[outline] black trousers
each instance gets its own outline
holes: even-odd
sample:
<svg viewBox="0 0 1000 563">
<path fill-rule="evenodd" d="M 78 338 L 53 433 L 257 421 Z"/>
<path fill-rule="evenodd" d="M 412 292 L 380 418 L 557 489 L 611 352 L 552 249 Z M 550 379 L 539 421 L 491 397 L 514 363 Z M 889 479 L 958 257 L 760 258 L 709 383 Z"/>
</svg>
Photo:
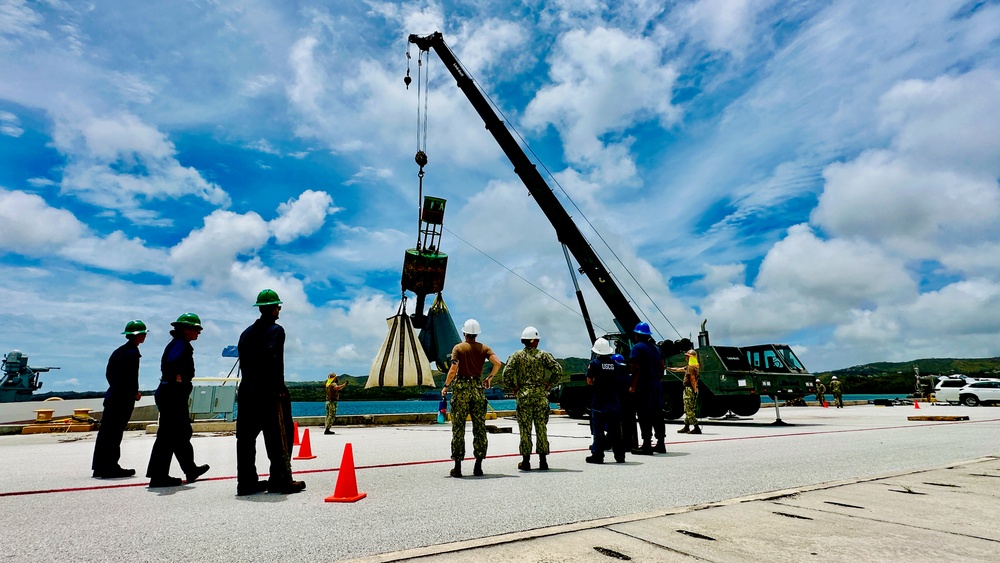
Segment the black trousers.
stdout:
<svg viewBox="0 0 1000 563">
<path fill-rule="evenodd" d="M 641 436 L 644 442 L 650 442 L 653 435 L 660 441 L 664 440 L 665 430 L 662 408 L 662 389 L 658 386 L 641 391 L 636 389 L 636 406 Z"/>
<path fill-rule="evenodd" d="M 627 386 L 619 392 L 621 440 L 626 450 L 634 449 L 638 447 L 638 438 L 635 403 L 633 395 L 627 391 Z"/>
<path fill-rule="evenodd" d="M 120 446 L 124 432 L 131 417 L 135 404 L 135 400 L 105 400 L 104 409 L 96 439 L 92 466 L 92 470 L 96 472 L 103 472 L 116 470 L 120 468 L 119 462 L 121 453 Z"/>
<path fill-rule="evenodd" d="M 621 439 L 620 432 L 620 411 L 616 407 L 604 405 L 593 405 L 591 411 L 591 425 L 593 437 L 592 453 L 594 457 L 603 460 L 605 449 L 610 445 L 616 460 L 624 459 L 625 453 L 625 446 Z"/>
<path fill-rule="evenodd" d="M 147 470 L 147 478 L 161 478 L 169 476 L 172 456 L 176 458 L 184 474 L 193 472 L 195 467 L 193 446 L 190 441 L 193 433 L 188 408 L 188 400 L 192 388 L 191 384 L 177 383 L 161 383 L 154 393 L 155 400 L 159 413 L 159 423 L 155 441 L 153 445 Z"/>
<path fill-rule="evenodd" d="M 258 475 L 256 465 L 256 445 L 258 436 L 263 433 L 265 449 L 270 463 L 268 482 L 275 484 L 284 484 L 291 481 L 291 455 L 294 438 L 294 430 L 289 397 L 254 397 L 241 394 L 239 398 L 239 405 L 236 423 L 237 473 L 238 485 L 249 485 L 258 482 Z"/>
</svg>

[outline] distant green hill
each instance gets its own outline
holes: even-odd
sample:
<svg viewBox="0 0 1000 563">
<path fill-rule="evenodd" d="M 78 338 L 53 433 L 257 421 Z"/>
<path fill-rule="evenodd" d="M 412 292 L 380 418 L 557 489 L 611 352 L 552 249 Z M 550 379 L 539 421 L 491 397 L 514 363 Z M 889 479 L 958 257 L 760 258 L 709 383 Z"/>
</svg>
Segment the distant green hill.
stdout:
<svg viewBox="0 0 1000 563">
<path fill-rule="evenodd" d="M 828 385 L 833 376 L 844 382 L 844 393 L 908 394 L 915 391 L 917 383 L 915 377 L 917 368 L 922 379 L 921 385 L 932 385 L 931 376 L 942 375 L 961 374 L 972 377 L 1000 377 L 1000 358 L 956 359 L 948 358 L 917 359 L 909 362 L 875 362 L 832 371 L 816 373 L 816 377 Z"/>
</svg>

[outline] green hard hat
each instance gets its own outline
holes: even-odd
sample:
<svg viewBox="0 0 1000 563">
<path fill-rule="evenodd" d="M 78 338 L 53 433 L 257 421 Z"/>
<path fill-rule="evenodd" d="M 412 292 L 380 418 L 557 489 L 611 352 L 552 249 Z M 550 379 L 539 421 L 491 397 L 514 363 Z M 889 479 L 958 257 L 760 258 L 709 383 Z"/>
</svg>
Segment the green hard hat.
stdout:
<svg viewBox="0 0 1000 563">
<path fill-rule="evenodd" d="M 144 322 L 140 320 L 136 319 L 128 322 L 124 330 L 121 334 L 128 335 L 144 334 L 147 333 L 147 328 Z"/>
<path fill-rule="evenodd" d="M 263 306 L 278 305 L 282 304 L 282 302 L 275 291 L 271 289 L 264 289 L 258 293 L 256 303 L 252 306 L 258 307 Z"/>
<path fill-rule="evenodd" d="M 196 328 L 200 330 L 203 328 L 199 316 L 191 312 L 185 313 L 179 316 L 177 320 L 171 323 L 174 327 L 182 328 L 186 326 Z"/>
</svg>

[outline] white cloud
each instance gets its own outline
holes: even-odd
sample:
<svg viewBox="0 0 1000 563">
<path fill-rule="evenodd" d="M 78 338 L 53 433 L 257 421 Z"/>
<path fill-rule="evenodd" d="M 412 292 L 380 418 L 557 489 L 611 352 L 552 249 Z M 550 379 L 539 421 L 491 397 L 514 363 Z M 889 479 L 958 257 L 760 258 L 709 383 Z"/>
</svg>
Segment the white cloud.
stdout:
<svg viewBox="0 0 1000 563">
<path fill-rule="evenodd" d="M 563 34 L 549 60 L 552 85 L 543 86 L 525 110 L 525 125 L 539 129 L 551 124 L 555 126 L 563 139 L 566 155 L 571 163 L 597 169 L 603 184 L 626 182 L 635 176 L 635 165 L 629 151 L 633 139 L 627 137 L 605 143 L 602 138 L 609 133 L 621 134 L 630 127 L 646 120 L 658 120 L 662 126 L 669 126 L 680 118 L 680 110 L 671 103 L 672 89 L 679 73 L 668 64 L 663 64 L 660 47 L 648 39 L 629 36 L 621 30 L 598 27 L 590 31 L 574 30 Z"/>
<path fill-rule="evenodd" d="M 229 204 L 229 196 L 218 185 L 208 182 L 192 167 L 185 167 L 177 161 L 175 147 L 162 132 L 131 114 L 120 113 L 111 117 L 66 116 L 56 121 L 53 144 L 70 159 L 62 179 L 62 190 L 92 204 L 121 212 L 125 216 L 137 222 L 155 221 L 158 214 L 154 209 L 143 209 L 145 201 L 193 195 L 215 205 L 225 206 Z"/>
<path fill-rule="evenodd" d="M 39 196 L 18 191 L 0 190 L 0 250 L 28 256 L 59 256 L 76 263 L 118 272 L 146 272 L 165 273 L 165 253 L 159 250 L 147 248 L 143 240 L 136 238 L 129 238 L 119 230 L 103 237 L 95 234 L 69 211 L 51 207 Z"/>
<path fill-rule="evenodd" d="M 174 247 L 170 251 L 170 260 L 176 279 L 201 281 L 217 290 L 231 287 L 234 261 L 239 257 L 253 254 L 265 245 L 271 235 L 267 223 L 258 214 L 251 212 L 240 214 L 224 210 L 216 210 L 205 218 L 203 227 L 193 231 Z"/>
<path fill-rule="evenodd" d="M 21 136 L 25 130 L 20 127 L 18 117 L 12 113 L 5 111 L 0 111 L 0 134 L 10 136 L 15 138 Z"/>
<path fill-rule="evenodd" d="M 704 42 L 709 49 L 717 51 L 726 51 L 740 58 L 755 36 L 755 17 L 757 13 L 768 8 L 773 2 L 769 0 L 699 0 L 679 6 L 672 16 L 676 18 L 678 26 L 696 40 Z"/>
<path fill-rule="evenodd" d="M 316 232 L 324 223 L 327 216 L 341 210 L 333 205 L 333 199 L 328 193 L 321 191 L 306 190 L 296 199 L 292 199 L 279 205 L 278 210 L 279 216 L 268 223 L 269 227 L 278 244 L 285 244 L 300 237 L 308 236 Z"/>
</svg>

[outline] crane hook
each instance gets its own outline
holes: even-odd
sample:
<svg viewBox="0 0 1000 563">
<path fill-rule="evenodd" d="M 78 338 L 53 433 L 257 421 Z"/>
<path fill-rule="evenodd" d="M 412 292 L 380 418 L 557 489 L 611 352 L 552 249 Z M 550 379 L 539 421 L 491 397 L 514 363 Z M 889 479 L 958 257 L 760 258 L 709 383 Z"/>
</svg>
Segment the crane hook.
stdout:
<svg viewBox="0 0 1000 563">
<path fill-rule="evenodd" d="M 403 80 L 407 90 L 408 90 L 409 86 L 412 82 L 412 80 L 410 76 L 410 70 L 408 67 L 406 74 L 406 75 Z"/>
<path fill-rule="evenodd" d="M 419 165 L 421 169 L 428 163 L 428 159 L 426 154 L 423 150 L 418 150 L 415 156 L 415 162 Z"/>
</svg>

